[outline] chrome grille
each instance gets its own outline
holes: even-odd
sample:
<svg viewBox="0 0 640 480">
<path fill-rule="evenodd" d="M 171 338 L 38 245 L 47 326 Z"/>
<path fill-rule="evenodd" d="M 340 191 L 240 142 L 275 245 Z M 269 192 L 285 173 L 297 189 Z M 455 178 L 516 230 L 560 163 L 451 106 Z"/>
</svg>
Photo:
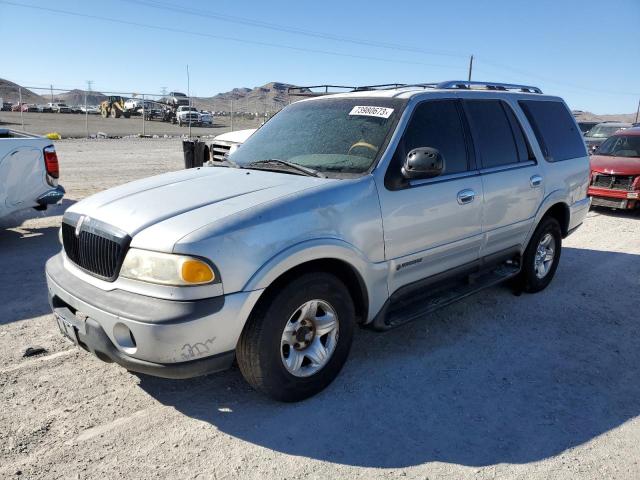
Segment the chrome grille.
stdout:
<svg viewBox="0 0 640 480">
<path fill-rule="evenodd" d="M 211 156 L 213 161 L 218 161 L 222 162 L 225 160 L 224 156 L 228 153 L 231 147 L 232 143 L 228 142 L 214 142 L 210 145 Z"/>
<path fill-rule="evenodd" d="M 615 190 L 619 190 L 628 191 L 632 190 L 632 185 L 634 181 L 634 176 L 625 176 L 601 174 L 597 174 L 593 177 L 591 185 L 598 188 L 603 188 Z"/>
<path fill-rule="evenodd" d="M 74 214 L 64 217 L 62 225 L 62 239 L 65 252 L 69 260 L 86 272 L 108 281 L 114 281 L 117 277 L 131 238 L 123 232 L 101 222 Z M 76 236 L 76 227 L 79 221 L 83 222 Z"/>
</svg>

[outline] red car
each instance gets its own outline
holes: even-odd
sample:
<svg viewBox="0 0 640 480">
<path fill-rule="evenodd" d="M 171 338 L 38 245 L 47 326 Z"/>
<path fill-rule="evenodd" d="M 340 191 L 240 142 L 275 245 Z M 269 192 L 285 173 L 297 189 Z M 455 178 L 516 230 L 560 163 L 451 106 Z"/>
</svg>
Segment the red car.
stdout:
<svg viewBox="0 0 640 480">
<path fill-rule="evenodd" d="M 640 126 L 619 131 L 607 139 L 590 158 L 591 168 L 591 180 L 588 193 L 592 198 L 592 205 L 624 209 L 640 208 Z"/>
</svg>

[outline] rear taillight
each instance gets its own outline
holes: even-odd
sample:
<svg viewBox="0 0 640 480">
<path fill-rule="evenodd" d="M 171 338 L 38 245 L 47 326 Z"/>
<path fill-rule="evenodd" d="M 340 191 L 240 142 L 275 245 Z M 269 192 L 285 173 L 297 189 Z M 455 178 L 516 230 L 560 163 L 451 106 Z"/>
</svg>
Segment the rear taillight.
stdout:
<svg viewBox="0 0 640 480">
<path fill-rule="evenodd" d="M 57 155 L 54 146 L 48 146 L 43 149 L 44 154 L 44 158 L 46 171 L 48 175 L 55 179 L 59 178 L 59 165 Z"/>
</svg>

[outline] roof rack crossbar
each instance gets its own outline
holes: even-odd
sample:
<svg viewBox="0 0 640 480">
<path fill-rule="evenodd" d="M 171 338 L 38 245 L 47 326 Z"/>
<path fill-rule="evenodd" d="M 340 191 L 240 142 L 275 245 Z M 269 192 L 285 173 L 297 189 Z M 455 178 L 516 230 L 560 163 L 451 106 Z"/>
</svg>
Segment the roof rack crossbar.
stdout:
<svg viewBox="0 0 640 480">
<path fill-rule="evenodd" d="M 472 89 L 476 88 L 480 89 L 504 91 L 515 90 L 526 93 L 532 93 L 543 94 L 542 90 L 538 87 L 526 85 L 514 84 L 495 82 L 467 81 L 460 80 L 456 80 L 452 81 L 447 81 L 436 84 L 436 88 L 445 89 Z"/>
</svg>

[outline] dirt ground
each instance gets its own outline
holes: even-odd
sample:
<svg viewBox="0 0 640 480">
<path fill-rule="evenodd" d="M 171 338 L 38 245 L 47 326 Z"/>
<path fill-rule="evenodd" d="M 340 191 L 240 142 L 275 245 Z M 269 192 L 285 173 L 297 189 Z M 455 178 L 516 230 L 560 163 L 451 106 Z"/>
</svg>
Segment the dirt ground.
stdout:
<svg viewBox="0 0 640 480">
<path fill-rule="evenodd" d="M 640 216 L 603 210 L 591 211 L 583 227 L 565 241 L 560 265 L 553 283 L 542 294 L 515 296 L 505 287 L 492 288 L 402 328 L 384 334 L 358 330 L 349 361 L 339 377 L 326 391 L 307 401 L 294 405 L 274 403 L 249 388 L 237 369 L 203 378 L 173 381 L 131 374 L 116 365 L 106 364 L 63 340 L 48 309 L 43 269 L 46 259 L 58 251 L 57 230 L 64 207 L 92 193 L 134 179 L 182 167 L 180 140 L 132 140 L 58 141 L 63 183 L 69 192 L 63 205 L 44 214 L 29 211 L 3 222 L 0 236 L 0 478 L 79 479 L 159 478 L 164 479 L 298 478 L 521 479 L 640 479 L 640 330 Z M 40 356 L 24 358 L 22 353 L 29 347 L 42 346 L 48 351 Z"/>
<path fill-rule="evenodd" d="M 118 136 L 139 135 L 143 134 L 165 136 L 163 135 L 178 136 L 188 134 L 188 126 L 181 127 L 167 122 L 153 121 L 145 121 L 144 130 L 141 116 L 120 119 L 103 118 L 99 115 L 88 115 L 88 126 L 89 136 L 96 135 L 101 132 L 109 136 Z M 53 132 L 59 133 L 64 138 L 87 138 L 87 126 L 84 114 L 68 114 L 23 112 L 24 130 L 30 132 L 38 134 L 45 134 Z M 214 117 L 214 125 L 210 127 L 192 127 L 192 136 L 213 136 L 230 131 L 230 119 L 226 117 Z M 0 128 L 8 128 L 22 130 L 22 121 L 20 112 L 4 112 L 0 113 Z M 258 128 L 261 120 L 247 120 L 234 118 L 234 130 L 249 128 Z"/>
</svg>

